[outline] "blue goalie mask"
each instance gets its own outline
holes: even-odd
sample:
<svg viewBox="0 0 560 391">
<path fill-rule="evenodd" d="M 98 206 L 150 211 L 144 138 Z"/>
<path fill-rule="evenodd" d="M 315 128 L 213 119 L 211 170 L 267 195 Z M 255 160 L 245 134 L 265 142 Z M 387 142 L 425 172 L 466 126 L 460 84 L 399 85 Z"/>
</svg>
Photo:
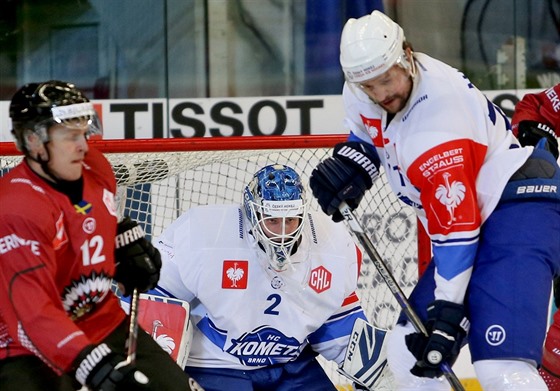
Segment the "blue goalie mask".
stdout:
<svg viewBox="0 0 560 391">
<path fill-rule="evenodd" d="M 284 271 L 291 263 L 290 256 L 303 231 L 307 214 L 307 200 L 300 176 L 291 168 L 284 165 L 276 164 L 267 166 L 258 171 L 245 189 L 243 202 L 247 216 L 250 222 L 253 233 L 266 252 L 271 266 L 276 271 Z"/>
</svg>

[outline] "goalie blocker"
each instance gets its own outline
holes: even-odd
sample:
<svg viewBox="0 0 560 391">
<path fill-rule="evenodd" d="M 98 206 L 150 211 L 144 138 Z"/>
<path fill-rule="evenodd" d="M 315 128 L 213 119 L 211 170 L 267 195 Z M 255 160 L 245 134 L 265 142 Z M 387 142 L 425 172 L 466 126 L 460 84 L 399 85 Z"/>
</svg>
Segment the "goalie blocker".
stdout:
<svg viewBox="0 0 560 391">
<path fill-rule="evenodd" d="M 390 372 L 387 366 L 386 350 L 385 339 L 387 331 L 375 327 L 363 319 L 357 319 L 354 324 L 347 348 L 345 358 L 339 372 L 361 386 L 368 390 L 380 390 L 392 385 Z"/>
<path fill-rule="evenodd" d="M 190 319 L 190 306 L 188 302 L 182 300 L 150 294 L 140 294 L 140 298 L 138 317 L 138 322 L 141 328 L 153 338 L 163 350 L 167 352 L 177 363 L 181 368 L 185 367 L 189 353 L 191 344 L 193 331 Z M 130 305 L 127 298 L 121 298 L 121 304 L 124 310 L 128 312 Z"/>
</svg>

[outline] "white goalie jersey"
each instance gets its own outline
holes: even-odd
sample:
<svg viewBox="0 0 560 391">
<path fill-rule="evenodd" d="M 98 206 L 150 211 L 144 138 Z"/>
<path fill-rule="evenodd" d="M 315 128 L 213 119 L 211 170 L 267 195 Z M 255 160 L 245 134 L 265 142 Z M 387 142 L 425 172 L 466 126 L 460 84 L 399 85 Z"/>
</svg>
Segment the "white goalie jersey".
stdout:
<svg viewBox="0 0 560 391">
<path fill-rule="evenodd" d="M 190 302 L 194 334 L 187 366 L 213 367 L 249 370 L 292 361 L 308 345 L 327 359 L 342 364 L 355 319 L 365 317 L 356 293 L 361 255 L 343 224 L 335 224 L 322 214 L 311 214 L 307 220 L 302 239 L 291 259 L 293 268 L 277 273 L 271 269 L 263 251 L 249 230 L 249 225 L 241 208 L 235 205 L 195 207 L 180 217 L 154 242 L 162 254 L 163 266 L 157 290 L 161 294 Z"/>
</svg>

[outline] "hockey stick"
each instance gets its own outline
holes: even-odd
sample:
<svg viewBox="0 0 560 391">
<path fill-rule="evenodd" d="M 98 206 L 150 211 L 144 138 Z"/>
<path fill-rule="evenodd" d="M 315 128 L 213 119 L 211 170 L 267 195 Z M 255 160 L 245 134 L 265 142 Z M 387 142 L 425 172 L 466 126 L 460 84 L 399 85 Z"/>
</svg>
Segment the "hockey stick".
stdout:
<svg viewBox="0 0 560 391">
<path fill-rule="evenodd" d="M 138 315 L 139 293 L 137 288 L 134 288 L 131 300 L 129 327 L 129 335 L 127 343 L 127 356 L 126 360 L 127 364 L 134 364 L 136 359 L 136 349 L 138 333 Z"/>
<path fill-rule="evenodd" d="M 385 281 L 391 292 L 405 313 L 417 332 L 421 333 L 428 338 L 429 335 L 423 323 L 409 303 L 405 295 L 397 283 L 394 277 L 368 236 L 360 223 L 356 218 L 350 207 L 344 202 L 338 207 L 352 233 L 363 247 L 380 274 Z M 440 368 L 454 391 L 465 391 L 465 389 L 451 368 L 448 363 L 441 363 Z"/>
</svg>

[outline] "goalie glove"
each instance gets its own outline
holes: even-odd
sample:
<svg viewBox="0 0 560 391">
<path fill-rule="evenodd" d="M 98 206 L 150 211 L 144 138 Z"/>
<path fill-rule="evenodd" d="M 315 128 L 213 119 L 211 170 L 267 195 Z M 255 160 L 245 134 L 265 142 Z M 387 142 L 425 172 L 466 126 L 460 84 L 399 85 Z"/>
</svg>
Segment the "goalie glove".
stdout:
<svg viewBox="0 0 560 391">
<path fill-rule="evenodd" d="M 124 287 L 124 296 L 129 296 L 136 287 L 140 292 L 144 292 L 155 287 L 159 279 L 162 264 L 160 252 L 145 238 L 145 234 L 139 224 L 127 217 L 117 225 L 117 235 L 115 239 L 115 248 L 116 270 L 114 279 Z"/>
<path fill-rule="evenodd" d="M 429 305 L 428 310 L 428 318 L 426 326 L 429 336 L 427 337 L 420 333 L 416 333 L 410 334 L 405 337 L 407 347 L 418 361 L 410 371 L 416 376 L 421 377 L 435 378 L 442 376 L 443 372 L 440 368 L 442 362 L 445 362 L 452 366 L 458 357 L 464 339 L 468 331 L 470 324 L 466 317 L 463 305 L 443 300 L 436 300 Z"/>
<path fill-rule="evenodd" d="M 366 191 L 372 187 L 374 181 L 379 175 L 380 160 L 374 147 L 364 142 L 344 142 L 336 145 L 333 151 L 333 156 L 320 163 L 313 171 L 310 178 L 310 185 L 313 194 L 317 199 L 321 208 L 327 215 L 332 216 L 333 221 L 338 222 L 344 219 L 339 210 L 340 205 L 344 200 L 353 210 L 358 206 Z"/>
<path fill-rule="evenodd" d="M 190 306 L 188 302 L 178 299 L 159 296 L 148 294 L 141 294 L 139 298 L 140 300 L 138 316 L 138 323 L 145 330 L 152 330 L 152 336 L 157 343 L 178 363 L 181 368 L 185 368 L 193 337 L 193 328 L 190 318 Z"/>
<path fill-rule="evenodd" d="M 354 324 L 346 352 L 344 361 L 339 371 L 344 375 L 363 387 L 358 389 L 374 390 L 378 389 L 379 385 L 388 375 L 385 339 L 387 331 L 376 328 L 365 320 L 358 318 Z"/>
<path fill-rule="evenodd" d="M 102 343 L 96 346 L 89 346 L 80 353 L 75 361 L 74 370 L 75 379 L 82 385 L 87 386 L 89 390 L 98 391 L 112 391 L 116 390 L 139 391 L 149 390 L 148 386 L 149 380 L 145 374 L 140 371 L 133 365 L 127 363 L 124 357 L 113 352 L 106 343 Z"/>
</svg>

